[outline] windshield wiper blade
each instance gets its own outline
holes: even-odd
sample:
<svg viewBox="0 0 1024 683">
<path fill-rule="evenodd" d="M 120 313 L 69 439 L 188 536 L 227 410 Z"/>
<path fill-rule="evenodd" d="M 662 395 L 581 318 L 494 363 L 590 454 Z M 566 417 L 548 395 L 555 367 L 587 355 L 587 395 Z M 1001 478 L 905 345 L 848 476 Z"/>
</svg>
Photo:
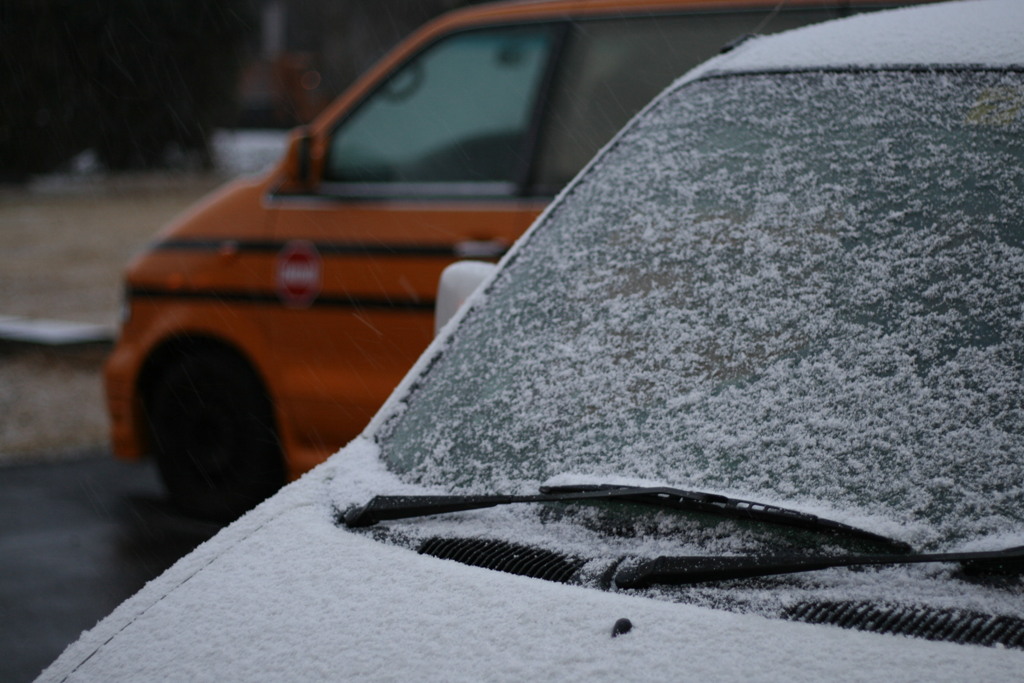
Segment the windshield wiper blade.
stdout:
<svg viewBox="0 0 1024 683">
<path fill-rule="evenodd" d="M 613 486 L 598 490 L 549 492 L 544 487 L 541 494 L 527 495 L 510 495 L 502 494 L 480 495 L 377 495 L 365 505 L 348 510 L 343 517 L 345 525 L 350 528 L 370 526 L 380 521 L 402 519 L 487 508 L 502 505 L 524 503 L 577 501 L 623 498 L 629 495 L 641 495 L 652 489 Z"/>
<path fill-rule="evenodd" d="M 902 542 L 839 522 L 796 510 L 723 496 L 718 494 L 665 487 L 631 487 L 609 484 L 541 486 L 541 493 L 532 495 L 437 495 L 415 496 L 377 496 L 364 506 L 351 509 L 344 514 L 344 523 L 350 528 L 374 525 L 378 521 L 401 519 L 520 503 L 614 500 L 653 506 L 777 524 L 862 539 L 885 545 L 900 553 L 910 552 L 910 546 Z"/>
<path fill-rule="evenodd" d="M 613 578 L 615 585 L 621 588 L 642 588 L 654 585 L 679 585 L 815 571 L 837 567 L 876 565 L 894 565 L 924 563 L 963 563 L 966 568 L 977 573 L 1020 573 L 1024 568 L 1024 545 L 996 551 L 864 555 L 816 556 L 665 556 L 630 564 L 620 565 Z"/>
<path fill-rule="evenodd" d="M 911 546 L 901 541 L 840 522 L 789 508 L 730 497 L 718 494 L 665 487 L 638 488 L 644 495 L 636 496 L 625 490 L 621 496 L 624 500 L 689 511 L 702 512 L 718 516 L 771 523 L 866 540 L 889 547 L 895 552 L 904 553 L 912 551 Z M 611 490 L 622 489 L 613 485 L 567 485 L 541 488 L 543 492 L 573 492 Z"/>
</svg>

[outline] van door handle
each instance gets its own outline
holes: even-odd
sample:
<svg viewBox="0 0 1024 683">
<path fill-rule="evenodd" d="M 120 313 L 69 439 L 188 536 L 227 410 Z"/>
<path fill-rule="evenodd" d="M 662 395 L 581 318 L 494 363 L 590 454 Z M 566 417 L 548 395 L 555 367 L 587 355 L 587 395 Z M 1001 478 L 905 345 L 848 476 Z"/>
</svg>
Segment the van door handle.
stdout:
<svg viewBox="0 0 1024 683">
<path fill-rule="evenodd" d="M 508 243 L 502 240 L 468 240 L 456 243 L 454 246 L 453 251 L 458 258 L 494 258 L 503 255 L 508 249 Z"/>
</svg>

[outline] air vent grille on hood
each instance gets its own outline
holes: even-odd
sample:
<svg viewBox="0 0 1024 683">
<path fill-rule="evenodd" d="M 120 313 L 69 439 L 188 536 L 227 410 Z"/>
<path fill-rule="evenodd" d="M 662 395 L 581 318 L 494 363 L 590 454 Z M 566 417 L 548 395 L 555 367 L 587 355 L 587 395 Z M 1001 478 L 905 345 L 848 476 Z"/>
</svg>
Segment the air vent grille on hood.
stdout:
<svg viewBox="0 0 1024 683">
<path fill-rule="evenodd" d="M 551 551 L 495 540 L 447 538 L 431 538 L 421 544 L 418 552 L 442 559 L 449 559 L 465 564 L 514 574 L 564 583 L 569 582 L 583 566 L 584 561 L 577 558 L 569 558 Z"/>
<path fill-rule="evenodd" d="M 788 608 L 783 615 L 788 619 L 818 624 L 827 624 L 853 629 L 918 637 L 927 639 L 988 646 L 1000 645 L 1006 647 L 1024 649 L 1024 619 L 957 610 L 906 606 L 883 605 L 861 602 L 804 602 Z"/>
</svg>

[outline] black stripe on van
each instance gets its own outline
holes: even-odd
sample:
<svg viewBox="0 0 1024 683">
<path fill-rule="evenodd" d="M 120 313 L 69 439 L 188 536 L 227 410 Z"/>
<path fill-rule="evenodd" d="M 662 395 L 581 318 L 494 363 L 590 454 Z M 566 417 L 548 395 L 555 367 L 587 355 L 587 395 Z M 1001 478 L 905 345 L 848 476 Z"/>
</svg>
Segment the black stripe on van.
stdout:
<svg viewBox="0 0 1024 683">
<path fill-rule="evenodd" d="M 233 303 L 282 306 L 283 302 L 276 293 L 256 290 L 222 290 L 218 289 L 198 290 L 177 290 L 148 287 L 138 287 L 128 289 L 127 296 L 132 299 L 147 299 L 226 302 Z M 432 313 L 436 303 L 432 300 L 418 300 L 409 298 L 393 297 L 340 296 L 320 294 L 308 305 L 299 308 L 345 308 L 355 310 L 366 310 L 419 312 Z"/>
<path fill-rule="evenodd" d="M 392 257 L 431 257 L 454 258 L 460 255 L 454 245 L 408 244 L 392 244 L 361 242 L 311 242 L 320 255 Z M 239 252 L 274 253 L 281 251 L 292 241 L 212 239 L 171 239 L 158 242 L 150 247 L 155 250 L 218 251 L 225 249 Z"/>
</svg>

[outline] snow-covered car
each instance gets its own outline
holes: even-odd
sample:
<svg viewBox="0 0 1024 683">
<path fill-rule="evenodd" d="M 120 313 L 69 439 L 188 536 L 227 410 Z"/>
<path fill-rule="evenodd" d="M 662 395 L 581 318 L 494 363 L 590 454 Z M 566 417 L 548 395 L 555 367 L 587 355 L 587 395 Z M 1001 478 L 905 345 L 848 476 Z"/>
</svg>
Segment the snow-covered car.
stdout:
<svg viewBox="0 0 1024 683">
<path fill-rule="evenodd" d="M 1024 2 L 977 0 L 858 16 L 743 43 L 680 79 L 633 120 L 566 189 L 452 319 L 359 439 L 186 557 L 75 642 L 42 675 L 43 680 L 367 680 L 1019 680 L 1024 665 L 1024 73 Z"/>
</svg>

